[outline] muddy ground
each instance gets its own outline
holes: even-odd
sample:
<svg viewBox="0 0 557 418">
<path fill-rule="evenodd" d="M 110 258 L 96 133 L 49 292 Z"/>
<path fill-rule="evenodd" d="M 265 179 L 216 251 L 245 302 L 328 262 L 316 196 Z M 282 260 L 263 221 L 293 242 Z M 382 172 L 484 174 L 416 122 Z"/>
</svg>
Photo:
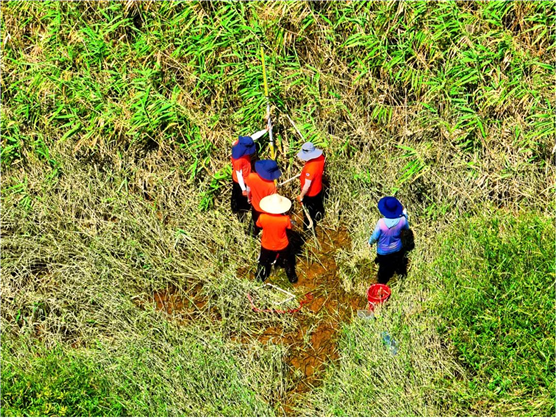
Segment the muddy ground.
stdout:
<svg viewBox="0 0 557 418">
<path fill-rule="evenodd" d="M 285 361 L 291 368 L 292 384 L 284 399 L 278 401 L 286 415 L 296 415 L 293 409 L 303 395 L 313 387 L 319 385 L 326 365 L 338 359 L 337 342 L 342 324 L 350 322 L 358 310 L 368 308 L 365 294 L 346 293 L 341 285 L 335 254 L 339 248 L 347 248 L 350 244 L 350 238 L 346 229 L 341 228 L 334 230 L 319 226 L 316 232 L 317 244 L 312 234 L 306 234 L 305 238 L 297 242 L 301 246 L 308 246 L 306 256 L 298 255 L 296 269 L 299 279 L 289 290 L 303 300 L 305 295 L 309 295 L 307 302 L 299 312 L 282 314 L 296 317 L 297 327 L 286 332 L 279 326 L 264 327 L 255 335 L 240 336 L 239 341 L 247 341 L 255 339 L 263 343 L 271 342 L 289 347 Z M 156 292 L 148 303 L 154 303 L 157 309 L 165 312 L 175 319 L 192 320 L 203 313 L 207 301 L 200 297 L 201 288 L 193 291 L 189 297 L 180 296 L 176 289 L 169 288 Z M 284 274 L 281 268 L 275 266 L 268 281 L 276 284 Z M 240 276 L 248 277 L 254 281 L 254 271 L 238 271 Z"/>
</svg>

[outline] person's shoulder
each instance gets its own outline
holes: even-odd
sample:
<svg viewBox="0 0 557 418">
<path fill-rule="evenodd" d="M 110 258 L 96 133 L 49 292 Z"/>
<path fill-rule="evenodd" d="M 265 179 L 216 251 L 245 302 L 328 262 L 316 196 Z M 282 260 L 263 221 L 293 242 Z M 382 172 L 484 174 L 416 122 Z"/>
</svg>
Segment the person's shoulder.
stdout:
<svg viewBox="0 0 557 418">
<path fill-rule="evenodd" d="M 272 216 L 266 213 L 261 213 L 258 219 L 259 220 L 263 222 L 265 222 L 270 219 L 272 220 Z"/>
<path fill-rule="evenodd" d="M 317 171 L 317 169 L 321 169 L 325 162 L 325 157 L 323 154 L 318 157 L 312 160 L 310 160 L 314 163 L 312 164 L 315 168 Z"/>
<path fill-rule="evenodd" d="M 282 215 L 281 218 L 281 225 L 286 228 L 288 228 L 291 224 L 291 220 L 289 215 Z"/>
<path fill-rule="evenodd" d="M 320 165 L 324 163 L 325 162 L 325 158 L 324 154 L 321 154 L 321 155 L 309 161 L 315 165 Z"/>
<path fill-rule="evenodd" d="M 312 159 L 307 162 L 310 163 L 316 163 L 323 162 L 325 160 L 325 156 L 326 155 L 322 154 L 321 155 Z"/>
</svg>

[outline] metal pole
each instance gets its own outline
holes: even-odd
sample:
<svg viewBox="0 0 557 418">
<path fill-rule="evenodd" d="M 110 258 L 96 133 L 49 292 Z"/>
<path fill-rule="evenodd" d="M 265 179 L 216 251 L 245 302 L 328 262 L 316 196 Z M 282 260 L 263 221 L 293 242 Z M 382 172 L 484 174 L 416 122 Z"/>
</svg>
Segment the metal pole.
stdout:
<svg viewBox="0 0 557 418">
<path fill-rule="evenodd" d="M 300 177 L 302 175 L 300 174 L 299 174 L 295 176 L 278 184 L 278 186 L 282 186 Z"/>
<path fill-rule="evenodd" d="M 270 105 L 268 91 L 268 87 L 266 73 L 265 64 L 264 51 L 262 46 L 261 49 L 261 58 L 262 64 L 263 76 L 265 95 L 267 103 L 267 121 L 269 129 L 269 137 L 271 154 L 271 158 L 275 161 L 275 149 L 273 140 L 272 125 L 270 115 Z"/>
<path fill-rule="evenodd" d="M 287 113 L 286 115 L 287 117 L 290 122 L 298 134 L 301 138 L 301 139 L 305 141 L 305 139 L 304 137 L 298 129 L 294 122 L 293 121 Z"/>
</svg>

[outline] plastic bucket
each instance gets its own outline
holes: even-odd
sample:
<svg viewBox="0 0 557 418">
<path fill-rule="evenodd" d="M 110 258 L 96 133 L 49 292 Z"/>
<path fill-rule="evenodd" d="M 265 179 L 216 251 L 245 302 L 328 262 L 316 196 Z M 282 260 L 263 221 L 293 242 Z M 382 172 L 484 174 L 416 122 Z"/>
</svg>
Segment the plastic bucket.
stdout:
<svg viewBox="0 0 557 418">
<path fill-rule="evenodd" d="M 367 294 L 368 302 L 368 309 L 373 312 L 376 306 L 387 301 L 391 294 L 391 290 L 387 285 L 381 284 L 374 284 L 369 287 Z"/>
</svg>

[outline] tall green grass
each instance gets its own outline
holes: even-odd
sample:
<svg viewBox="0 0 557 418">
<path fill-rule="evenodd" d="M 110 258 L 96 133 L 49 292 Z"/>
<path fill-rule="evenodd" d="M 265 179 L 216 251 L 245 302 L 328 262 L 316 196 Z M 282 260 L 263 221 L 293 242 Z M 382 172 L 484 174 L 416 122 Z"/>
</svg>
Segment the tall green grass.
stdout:
<svg viewBox="0 0 557 418">
<path fill-rule="evenodd" d="M 220 2 L 218 7 L 202 3 L 132 4 L 3 3 L 5 43 L 3 85 L 5 102 L 3 162 L 21 158 L 20 148 L 30 147 L 36 132 L 48 133 L 48 141 L 73 139 L 77 147 L 97 149 L 113 144 L 153 147 L 179 146 L 192 178 L 206 178 L 206 168 L 215 171 L 208 159 L 223 156 L 230 142 L 213 134 L 214 127 L 231 127 L 230 137 L 236 135 L 237 125 L 248 131 L 259 128 L 265 110 L 258 50 L 262 45 L 268 58 L 271 100 L 279 110 L 291 112 L 303 123 L 308 122 L 307 138 L 326 142 L 326 132 L 337 140 L 361 141 L 353 130 L 365 119 L 372 122 L 370 131 L 404 140 L 409 134 L 427 141 L 447 141 L 458 154 L 482 157 L 500 167 L 499 148 L 516 147 L 521 159 L 503 168 L 511 173 L 530 163 L 542 165 L 552 149 L 554 101 L 553 78 L 554 37 L 548 28 L 554 27 L 555 14 L 552 2 L 518 3 L 469 3 L 441 2 L 435 8 L 426 2 L 401 3 L 377 2 L 359 5 L 347 3 L 317 5 L 292 2 L 282 4 Z M 277 129 L 279 143 L 295 133 Z M 34 49 L 21 53 L 23 45 L 32 45 Z"/>
<path fill-rule="evenodd" d="M 62 348 L 48 349 L 36 345 L 31 352 L 25 344 L 14 345 L 9 340 L 3 342 L 2 371 L 2 416 L 118 416 L 125 415 L 126 411 L 111 394 L 112 389 L 103 372 L 88 358 L 71 351 L 65 353 Z"/>
<path fill-rule="evenodd" d="M 472 377 L 466 401 L 475 413 L 493 415 L 529 415 L 550 416 L 555 414 L 555 231 L 553 220 L 534 214 L 515 215 L 511 213 L 493 214 L 488 213 L 486 217 L 466 219 L 442 243 L 442 252 L 435 265 L 435 272 L 442 286 L 439 301 L 440 332 L 452 342 L 457 350 L 459 359 L 470 372 Z"/>
</svg>

